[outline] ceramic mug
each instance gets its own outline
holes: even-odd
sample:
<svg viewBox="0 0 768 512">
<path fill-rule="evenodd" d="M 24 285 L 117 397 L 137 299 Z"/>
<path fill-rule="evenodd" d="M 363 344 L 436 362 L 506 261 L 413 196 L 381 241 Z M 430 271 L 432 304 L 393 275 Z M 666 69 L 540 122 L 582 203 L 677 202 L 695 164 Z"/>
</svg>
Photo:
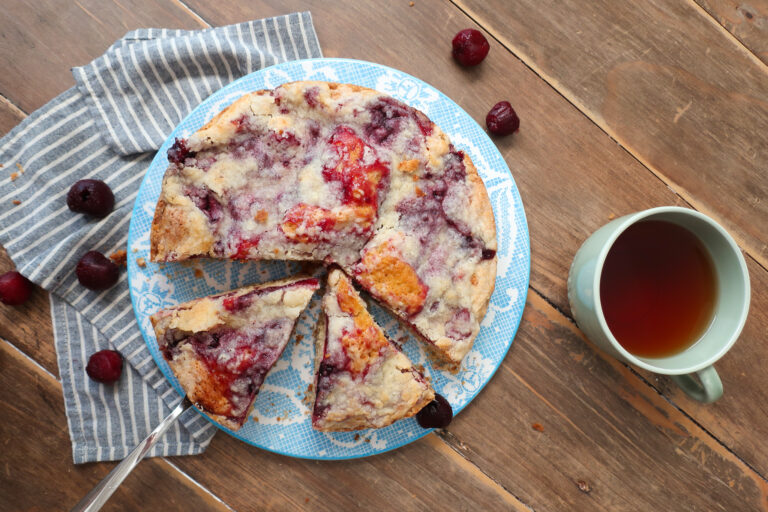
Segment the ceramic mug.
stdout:
<svg viewBox="0 0 768 512">
<path fill-rule="evenodd" d="M 579 327 L 587 337 L 603 350 L 619 359 L 655 373 L 669 375 L 690 397 L 705 403 L 713 402 L 722 396 L 723 390 L 721 379 L 712 365 L 729 350 L 739 336 L 745 322 L 750 302 L 750 287 L 748 271 L 741 251 L 730 235 L 716 222 L 697 211 L 678 207 L 658 207 L 617 218 L 599 229 L 586 240 L 578 251 L 571 266 L 567 284 L 571 310 Z M 703 244 L 710 254 L 716 274 L 717 290 L 714 314 L 708 329 L 690 346 L 682 352 L 663 358 L 638 357 L 624 349 L 610 331 L 603 313 L 600 298 L 601 274 L 606 257 L 617 238 L 631 225 L 645 220 L 659 220 L 674 223 L 693 233 Z"/>
</svg>

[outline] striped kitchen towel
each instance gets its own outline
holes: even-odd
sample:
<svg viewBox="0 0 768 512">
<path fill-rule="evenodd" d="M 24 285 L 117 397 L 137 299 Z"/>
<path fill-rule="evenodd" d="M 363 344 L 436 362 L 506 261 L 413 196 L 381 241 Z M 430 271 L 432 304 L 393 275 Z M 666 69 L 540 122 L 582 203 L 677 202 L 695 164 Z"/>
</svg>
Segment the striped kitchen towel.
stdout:
<svg viewBox="0 0 768 512">
<path fill-rule="evenodd" d="M 75 463 L 123 458 L 181 399 L 159 370 L 144 343 L 131 307 L 126 274 L 123 270 L 117 285 L 104 292 L 92 292 L 80 286 L 73 271 L 83 253 L 93 249 L 108 255 L 126 249 L 130 212 L 143 176 L 157 149 L 176 125 L 207 96 L 238 77 L 273 64 L 293 59 L 321 57 L 321 52 L 309 12 L 197 31 L 146 29 L 130 32 L 89 65 L 72 69 L 77 84 L 29 116 L 0 141 L 0 210 L 0 240 L 21 273 L 50 292 L 55 342 Z M 189 410 L 158 443 L 149 455 L 197 454 L 206 448 L 216 429 L 197 413 Z M 113 190 L 116 201 L 114 211 L 104 219 L 96 219 L 67 210 L 65 195 L 71 184 L 82 178 L 103 179 Z M 89 380 L 84 369 L 90 354 L 111 347 L 121 352 L 127 361 L 120 381 L 111 387 Z"/>
</svg>

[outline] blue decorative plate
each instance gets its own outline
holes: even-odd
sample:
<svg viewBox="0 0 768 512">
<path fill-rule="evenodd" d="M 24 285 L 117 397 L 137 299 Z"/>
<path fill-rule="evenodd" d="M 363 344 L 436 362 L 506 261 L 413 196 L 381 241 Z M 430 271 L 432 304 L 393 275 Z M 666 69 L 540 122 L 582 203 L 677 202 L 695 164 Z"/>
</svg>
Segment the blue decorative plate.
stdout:
<svg viewBox="0 0 768 512">
<path fill-rule="evenodd" d="M 149 232 L 167 163 L 166 152 L 176 137 L 188 137 L 217 113 L 245 93 L 261 89 L 271 89 L 285 82 L 301 80 L 320 80 L 357 84 L 389 94 L 422 111 L 448 135 L 455 146 L 470 155 L 489 192 L 496 221 L 498 242 L 498 266 L 495 291 L 479 334 L 459 373 L 453 374 L 433 369 L 420 342 L 409 335 L 391 316 L 377 306 L 372 307 L 374 316 L 392 339 L 405 340 L 404 351 L 415 364 L 423 364 L 436 390 L 448 399 L 456 415 L 468 404 L 491 378 L 507 353 L 520 322 L 526 297 L 530 266 L 530 253 L 527 223 L 519 194 L 508 167 L 496 147 L 483 130 L 466 112 L 435 88 L 405 73 L 374 63 L 344 59 L 313 59 L 279 64 L 248 75 L 219 90 L 199 105 L 175 130 L 159 150 L 148 170 L 137 196 L 131 219 L 128 246 L 137 252 L 128 251 L 128 277 L 133 305 L 144 339 L 160 369 L 181 394 L 181 388 L 160 352 L 148 317 L 159 309 L 195 298 L 254 283 L 277 279 L 298 271 L 298 264 L 285 262 L 238 262 L 202 260 L 180 264 L 157 265 L 149 262 Z M 257 398 L 251 419 L 237 432 L 215 425 L 249 444 L 281 454 L 312 459 L 341 459 L 362 457 L 388 451 L 418 439 L 430 431 L 419 427 L 414 418 L 403 420 L 383 429 L 346 433 L 320 433 L 311 428 L 308 386 L 313 380 L 313 352 L 312 333 L 319 309 L 319 299 L 317 295 L 300 318 L 293 339 L 266 379 Z M 145 258 L 146 267 L 138 267 L 137 258 Z"/>
</svg>

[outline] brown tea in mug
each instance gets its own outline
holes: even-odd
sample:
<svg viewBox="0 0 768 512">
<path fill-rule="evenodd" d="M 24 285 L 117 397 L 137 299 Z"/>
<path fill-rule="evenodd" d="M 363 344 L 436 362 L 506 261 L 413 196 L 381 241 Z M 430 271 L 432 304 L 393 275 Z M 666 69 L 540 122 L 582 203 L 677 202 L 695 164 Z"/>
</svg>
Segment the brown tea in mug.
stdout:
<svg viewBox="0 0 768 512">
<path fill-rule="evenodd" d="M 683 351 L 693 344 L 709 326 L 713 315 L 717 292 L 716 274 L 710 255 L 699 239 L 686 229 L 671 222 L 648 220 L 631 225 L 617 239 L 609 251 L 603 266 L 600 285 L 600 296 L 603 313 L 612 334 L 626 350 L 636 356 L 658 358 L 670 356 Z"/>
</svg>

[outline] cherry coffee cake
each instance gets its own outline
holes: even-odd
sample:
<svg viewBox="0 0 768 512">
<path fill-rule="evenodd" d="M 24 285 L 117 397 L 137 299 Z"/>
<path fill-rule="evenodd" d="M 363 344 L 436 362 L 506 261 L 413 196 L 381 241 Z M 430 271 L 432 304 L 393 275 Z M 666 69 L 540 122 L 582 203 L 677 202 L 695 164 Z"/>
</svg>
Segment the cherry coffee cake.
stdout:
<svg viewBox="0 0 768 512">
<path fill-rule="evenodd" d="M 299 315 L 306 307 L 319 285 L 318 279 L 299 277 L 242 288 L 227 293 L 196 299 L 183 304 L 158 311 L 151 318 L 161 352 L 190 400 L 201 410 L 219 423 L 233 430 L 239 429 L 247 419 L 263 380 L 282 353 L 290 338 Z"/>
<path fill-rule="evenodd" d="M 353 85 L 321 82 L 296 82 L 244 95 L 187 139 L 178 139 L 168 153 L 169 163 L 151 230 L 151 257 L 153 261 L 177 261 L 195 257 L 247 260 L 312 260 L 338 265 L 362 287 L 397 316 L 449 366 L 458 367 L 474 341 L 494 287 L 496 263 L 495 223 L 487 192 L 470 158 L 452 145 L 445 134 L 422 113 L 380 92 Z"/>
</svg>

